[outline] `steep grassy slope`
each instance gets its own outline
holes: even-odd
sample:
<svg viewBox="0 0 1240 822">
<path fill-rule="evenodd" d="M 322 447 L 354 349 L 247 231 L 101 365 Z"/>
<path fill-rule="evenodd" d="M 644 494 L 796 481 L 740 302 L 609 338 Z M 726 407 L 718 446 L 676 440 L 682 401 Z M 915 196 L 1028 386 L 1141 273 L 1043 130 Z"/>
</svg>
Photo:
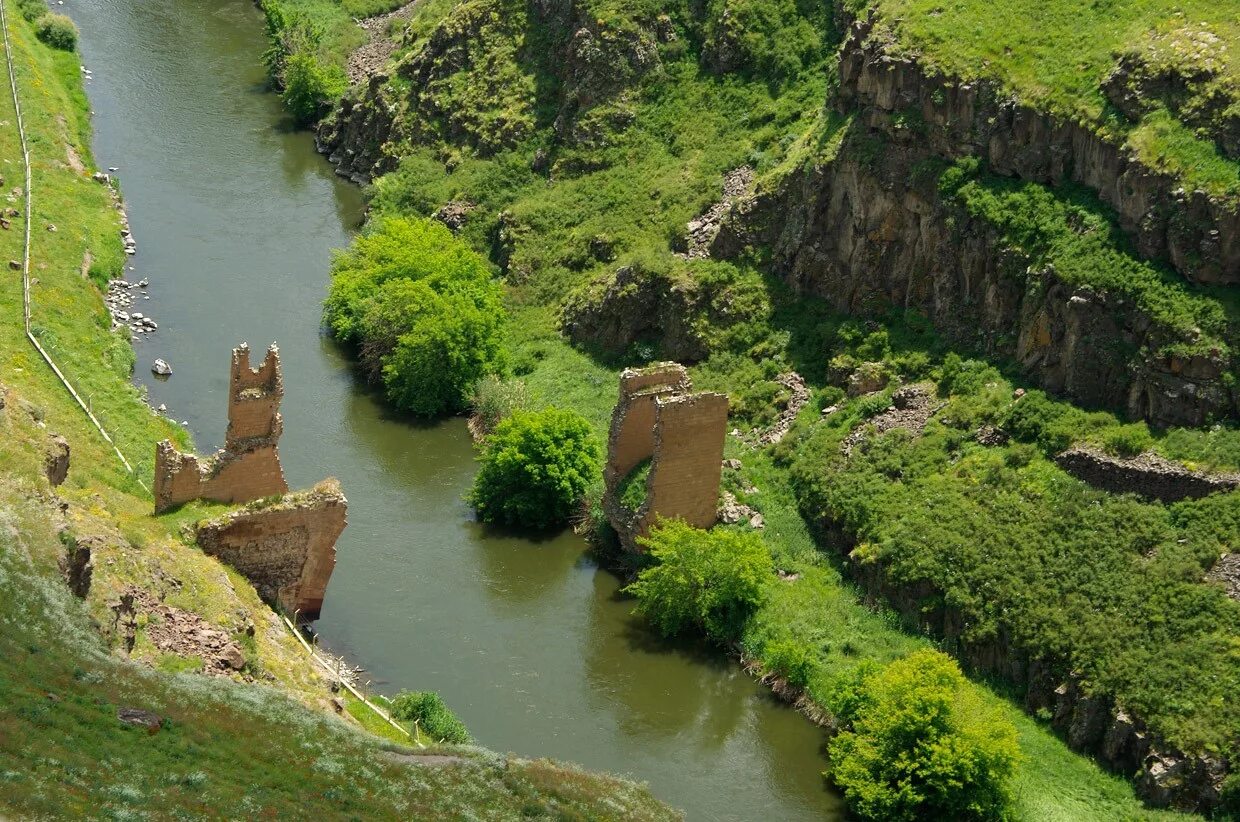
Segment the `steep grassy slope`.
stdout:
<svg viewBox="0 0 1240 822">
<path fill-rule="evenodd" d="M 187 433 L 153 413 L 128 381 L 134 357 L 126 339 L 111 331 L 98 286 L 121 271 L 120 224 L 106 187 L 90 178 L 89 127 L 76 54 L 52 51 L 35 41 L 30 26 L 9 8 L 9 29 L 34 169 L 33 330 L 139 470 L 131 476 L 22 335 L 20 274 L 10 269 L 0 285 L 0 691 L 0 814 L 18 817 L 132 818 L 150 814 L 195 818 L 229 815 L 328 818 L 527 818 L 532 816 L 662 819 L 676 816 L 639 786 L 554 763 L 499 756 L 477 748 L 405 749 L 382 741 L 331 713 L 327 683 L 246 580 L 185 542 L 180 526 L 219 509 L 195 504 L 163 517 L 151 516 L 152 501 L 137 479 L 149 482 L 154 443 L 166 436 L 189 448 Z M 136 588 L 202 618 L 240 644 L 246 663 L 232 678 L 159 673 L 141 662 L 167 670 L 194 670 L 203 660 L 161 652 L 148 640 L 145 616 L 137 621 L 134 649 L 127 660 L 115 605 L 120 594 Z M 14 112 L 7 85 L 0 97 L 0 169 L 11 208 L 23 211 L 21 166 Z M 94 571 L 86 601 L 73 597 L 61 576 L 68 546 L 90 541 Z M 68 480 L 54 491 L 44 475 L 44 458 L 52 432 L 63 435 L 72 448 Z M 164 721 L 154 733 L 118 721 L 121 707 L 156 711 Z M 0 233 L 0 258 L 21 260 L 21 215 Z"/>
</svg>

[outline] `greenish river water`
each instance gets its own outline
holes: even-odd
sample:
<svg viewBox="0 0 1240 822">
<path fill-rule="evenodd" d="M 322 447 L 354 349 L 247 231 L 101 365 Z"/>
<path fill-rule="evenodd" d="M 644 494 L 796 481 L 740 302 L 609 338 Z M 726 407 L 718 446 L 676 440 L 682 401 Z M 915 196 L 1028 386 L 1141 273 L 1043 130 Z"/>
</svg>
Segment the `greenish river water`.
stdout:
<svg viewBox="0 0 1240 822">
<path fill-rule="evenodd" d="M 178 419 L 187 420 L 201 451 L 222 444 L 229 349 L 243 340 L 260 349 L 274 339 L 281 345 L 286 391 L 281 453 L 290 484 L 303 488 L 328 475 L 339 477 L 349 499 L 349 518 L 318 630 L 323 644 L 366 669 L 374 689 L 390 693 L 402 687 L 439 690 L 484 746 L 534 756 L 550 756 L 647 781 L 658 796 L 698 819 L 815 819 L 839 817 L 839 801 L 822 786 L 821 731 L 776 701 L 727 659 L 698 651 L 670 648 L 650 637 L 617 593 L 618 581 L 589 560 L 583 541 L 567 533 L 537 543 L 490 532 L 474 522 L 461 498 L 474 473 L 472 447 L 461 419 L 426 427 L 396 417 L 360 387 L 346 359 L 321 332 L 319 320 L 330 249 L 345 244 L 363 216 L 360 191 L 335 177 L 306 134 L 291 129 L 275 97 L 264 89 L 262 23 L 249 1 L 69 0 L 64 7 L 82 27 L 82 58 L 94 77 L 86 84 L 95 114 L 97 162 L 118 169 L 139 251 L 130 278 L 150 278 L 150 298 L 134 306 L 160 322 L 159 332 L 138 342 L 138 380 Z M 155 356 L 173 364 L 173 378 L 155 382 L 148 369 Z"/>
</svg>

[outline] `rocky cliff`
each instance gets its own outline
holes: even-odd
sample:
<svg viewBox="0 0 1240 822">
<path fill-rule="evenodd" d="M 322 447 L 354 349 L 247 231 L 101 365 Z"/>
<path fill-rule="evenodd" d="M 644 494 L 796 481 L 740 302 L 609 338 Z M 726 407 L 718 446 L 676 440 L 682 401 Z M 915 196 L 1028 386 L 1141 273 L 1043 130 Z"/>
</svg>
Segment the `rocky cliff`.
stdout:
<svg viewBox="0 0 1240 822">
<path fill-rule="evenodd" d="M 811 163 L 733 205 L 711 247 L 714 256 L 735 256 L 747 247 L 770 247 L 774 266 L 798 291 L 823 297 L 842 312 L 877 315 L 895 309 L 922 312 L 950 339 L 973 350 L 1018 363 L 1026 374 L 1050 390 L 1089 406 L 1113 408 L 1158 425 L 1194 425 L 1237 416 L 1236 363 L 1226 344 L 1201 345 L 1202 329 L 1171 326 L 1123 293 L 1069 283 L 1043 257 L 1006 239 L 997 225 L 946 200 L 936 175 L 949 161 L 979 157 L 989 172 L 1039 183 L 1088 186 L 1110 207 L 1139 254 L 1166 261 L 1185 277 L 1200 283 L 1240 283 L 1240 215 L 1233 204 L 1181 189 L 1173 178 L 1140 166 L 1119 147 L 1078 124 L 1063 122 L 1010 101 L 982 82 L 966 83 L 923 70 L 913 58 L 892 56 L 871 22 L 857 21 L 841 49 L 835 108 L 852 116 L 841 150 L 828 161 Z"/>
</svg>

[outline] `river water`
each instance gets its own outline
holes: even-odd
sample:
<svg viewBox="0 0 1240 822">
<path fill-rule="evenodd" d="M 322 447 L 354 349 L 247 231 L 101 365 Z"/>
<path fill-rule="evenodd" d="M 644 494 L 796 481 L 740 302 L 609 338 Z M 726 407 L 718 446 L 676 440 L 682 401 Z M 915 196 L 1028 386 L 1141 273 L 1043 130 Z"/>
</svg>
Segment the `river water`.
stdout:
<svg viewBox="0 0 1240 822">
<path fill-rule="evenodd" d="M 493 533 L 473 522 L 462 497 L 474 473 L 473 451 L 462 420 L 420 426 L 393 415 L 360 387 L 346 359 L 321 332 L 319 320 L 331 248 L 343 246 L 362 220 L 361 192 L 338 179 L 314 151 L 310 135 L 293 130 L 264 84 L 262 23 L 250 0 L 67 0 L 65 7 L 82 28 L 82 59 L 93 74 L 86 87 L 94 110 L 96 160 L 101 167 L 117 167 L 138 247 L 129 278 L 150 278 L 149 297 L 133 307 L 159 321 L 159 332 L 137 342 L 139 382 L 178 419 L 186 420 L 202 452 L 223 444 L 229 349 L 244 340 L 260 352 L 273 339 L 280 343 L 286 393 L 281 454 L 290 485 L 303 488 L 330 474 L 339 478 L 349 499 L 349 525 L 338 545 L 338 561 L 318 627 L 322 643 L 365 668 L 374 689 L 391 694 L 401 687 L 438 690 L 483 744 L 494 749 L 564 759 L 649 782 L 656 795 L 698 819 L 815 819 L 839 817 L 839 802 L 822 786 L 821 732 L 770 696 L 728 660 L 702 651 L 670 648 L 650 636 L 617 593 L 618 581 L 589 560 L 583 541 L 567 533 L 537 543 Z M 156 382 L 148 370 L 155 356 L 173 364 L 173 378 Z"/>
</svg>

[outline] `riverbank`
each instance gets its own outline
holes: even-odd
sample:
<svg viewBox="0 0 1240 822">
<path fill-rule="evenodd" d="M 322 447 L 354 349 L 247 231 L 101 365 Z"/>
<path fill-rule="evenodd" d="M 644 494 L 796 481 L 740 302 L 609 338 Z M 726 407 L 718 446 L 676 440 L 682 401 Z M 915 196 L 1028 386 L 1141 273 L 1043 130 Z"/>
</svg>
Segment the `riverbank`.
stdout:
<svg viewBox="0 0 1240 822">
<path fill-rule="evenodd" d="M 120 221 L 106 187 L 92 179 L 89 113 L 76 54 L 52 49 L 36 41 L 31 28 L 6 0 L 7 31 L 30 145 L 33 182 L 31 256 L 32 331 L 138 471 L 130 472 L 23 336 L 21 278 L 11 265 L 0 285 L 0 583 L 0 684 L 6 696 L 0 743 L 0 807 L 19 816 L 123 815 L 159 807 L 166 813 L 210 817 L 226 806 L 248 813 L 400 816 L 453 814 L 467 808 L 518 815 L 534 806 L 590 814 L 667 818 L 673 814 L 639 787 L 551 763 L 502 757 L 477 749 L 409 751 L 383 744 L 335 716 L 327 683 L 245 580 L 204 556 L 182 538 L 180 526 L 216 509 L 192 505 L 164 517 L 151 516 L 151 500 L 137 479 L 148 474 L 155 441 L 168 437 L 188 448 L 187 432 L 152 412 L 129 378 L 135 360 L 125 328 L 114 329 L 100 289 L 121 271 L 124 256 Z M 146 615 L 138 615 L 132 655 L 117 650 L 127 619 L 115 606 L 136 588 L 158 598 L 166 612 L 194 616 L 237 645 L 239 670 L 216 676 L 184 673 L 205 667 L 204 657 L 161 651 Z M 0 105 L 0 168 L 14 224 L 0 231 L 0 255 L 20 263 L 25 205 L 15 112 L 6 86 Z M 76 597 L 61 577 L 68 571 Z"/>
<path fill-rule="evenodd" d="M 826 174 L 868 174 L 886 150 L 849 114 L 832 112 L 835 54 L 807 46 L 787 71 L 789 55 L 774 47 L 810 30 L 843 37 L 830 20 L 785 18 L 772 40 L 734 43 L 690 12 L 658 17 L 584 4 L 543 14 L 497 2 L 476 2 L 415 17 L 393 78 L 354 90 L 319 129 L 320 140 L 349 175 L 374 175 L 374 212 L 439 215 L 492 261 L 508 286 L 513 372 L 539 401 L 581 411 L 604 439 L 619 368 L 660 358 L 691 359 L 698 387 L 729 392 L 738 429 L 763 428 L 782 411 L 790 371 L 804 376 L 813 399 L 800 414 L 801 430 L 780 447 L 754 452 L 730 438 L 727 456 L 746 466 L 725 479 L 725 488 L 762 513 L 766 541 L 785 580 L 744 633 L 745 656 L 780 676 L 795 661 L 818 708 L 826 709 L 832 687 L 865 660 L 888 662 L 934 641 L 857 590 L 840 569 L 856 570 L 829 541 L 817 544 L 800 512 L 815 500 L 793 488 L 788 469 L 795 449 L 816 424 L 857 429 L 853 443 L 868 442 L 866 420 L 884 415 L 900 382 L 937 381 L 945 376 L 944 344 L 921 315 L 883 315 L 881 293 L 865 322 L 847 322 L 818 301 L 797 295 L 770 273 L 765 219 L 782 229 L 777 202 L 812 211 L 815 180 Z M 979 679 L 975 688 L 1017 724 L 1026 758 L 1018 777 L 1018 809 L 1023 818 L 1094 818 L 1100 808 L 1119 818 L 1159 814 L 1142 807 L 1125 781 L 1070 750 L 1044 717 L 1038 720 Z M 1111 414 L 1083 412 L 1060 402 L 1054 412 L 1075 435 L 1134 443 L 1142 436 Z M 1155 448 L 1194 442 L 1188 451 L 1222 456 L 1235 436 L 1183 429 L 1149 441 Z M 993 427 L 988 383 L 944 390 L 944 396 Z M 719 199 L 718 182 L 750 163 L 758 170 L 754 193 L 732 205 Z M 928 161 L 905 170 L 930 192 L 945 184 L 947 165 Z M 720 214 L 731 215 L 716 243 L 725 259 L 696 259 L 693 254 Z M 1025 459 L 1049 482 L 1069 481 L 1043 458 L 1012 444 L 1012 460 Z M 1015 367 L 971 342 L 959 350 L 1011 374 Z M 978 201 L 1004 194 L 1001 183 L 983 178 L 967 182 Z M 1056 195 L 1032 186 L 1004 204 L 1014 210 Z M 1224 313 L 1227 300 L 1177 284 L 1168 288 L 1208 302 Z M 1082 218 L 1105 230 L 1113 217 L 1089 203 Z M 1098 252 L 1104 270 L 1124 253 L 1119 242 Z M 494 92 L 482 100 L 468 92 L 484 85 Z M 773 64 L 784 73 L 764 74 L 757 68 Z M 873 480 L 899 484 L 899 474 Z"/>
</svg>

